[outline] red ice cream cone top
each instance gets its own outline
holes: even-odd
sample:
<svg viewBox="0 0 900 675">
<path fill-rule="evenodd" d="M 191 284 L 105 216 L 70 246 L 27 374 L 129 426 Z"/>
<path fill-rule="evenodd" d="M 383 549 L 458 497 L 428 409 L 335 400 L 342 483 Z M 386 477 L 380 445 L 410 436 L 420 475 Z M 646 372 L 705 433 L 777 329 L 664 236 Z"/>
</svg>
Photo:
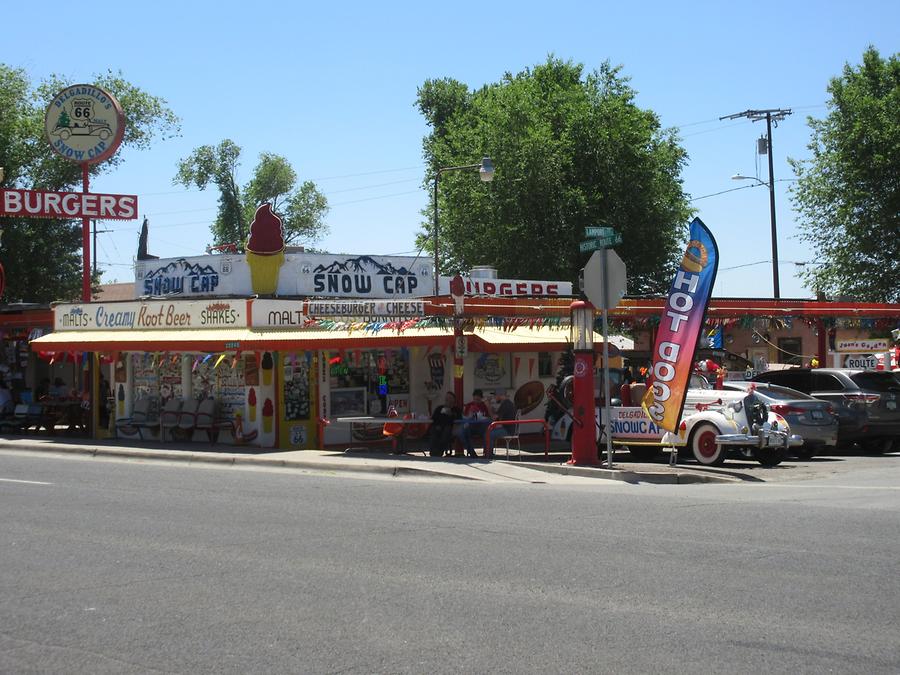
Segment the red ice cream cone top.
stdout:
<svg viewBox="0 0 900 675">
<path fill-rule="evenodd" d="M 247 245 L 247 250 L 259 255 L 273 255 L 282 251 L 285 246 L 283 235 L 281 219 L 273 212 L 269 203 L 264 203 L 258 207 L 250 227 L 250 235 Z"/>
<path fill-rule="evenodd" d="M 254 407 L 257 403 L 257 398 L 255 388 L 251 387 L 249 392 L 248 399 L 248 404 Z"/>
<path fill-rule="evenodd" d="M 267 398 L 263 405 L 263 416 L 268 417 L 274 415 L 274 408 L 272 400 Z"/>
</svg>

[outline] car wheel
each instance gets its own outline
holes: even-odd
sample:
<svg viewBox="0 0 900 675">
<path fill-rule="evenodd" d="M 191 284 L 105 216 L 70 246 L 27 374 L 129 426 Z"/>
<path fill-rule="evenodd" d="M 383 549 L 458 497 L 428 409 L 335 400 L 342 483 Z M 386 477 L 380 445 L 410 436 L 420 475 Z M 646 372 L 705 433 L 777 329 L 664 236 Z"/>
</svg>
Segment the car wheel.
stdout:
<svg viewBox="0 0 900 675">
<path fill-rule="evenodd" d="M 660 452 L 659 448 L 655 447 L 637 446 L 627 446 L 628 452 L 635 461 L 644 462 L 649 462 L 655 460 L 659 456 Z"/>
<path fill-rule="evenodd" d="M 70 136 L 71 135 L 69 130 L 67 129 L 63 129 L 59 134 L 62 140 L 68 140 Z"/>
<path fill-rule="evenodd" d="M 893 444 L 892 439 L 888 438 L 878 438 L 874 439 L 865 439 L 861 444 L 864 451 L 868 453 L 879 454 L 890 452 Z"/>
<path fill-rule="evenodd" d="M 773 467 L 778 465 L 786 458 L 786 450 L 783 448 L 776 448 L 768 447 L 766 448 L 756 448 L 754 454 L 755 458 L 763 467 Z"/>
<path fill-rule="evenodd" d="M 701 423 L 692 431 L 689 442 L 689 446 L 695 459 L 701 464 L 709 466 L 717 466 L 723 464 L 725 457 L 725 447 L 716 442 L 716 438 L 719 434 L 718 430 L 713 424 L 707 423 Z"/>
<path fill-rule="evenodd" d="M 812 459 L 815 454 L 814 450 L 805 446 L 801 446 L 800 448 L 796 450 L 796 455 L 799 459 L 808 461 Z"/>
</svg>

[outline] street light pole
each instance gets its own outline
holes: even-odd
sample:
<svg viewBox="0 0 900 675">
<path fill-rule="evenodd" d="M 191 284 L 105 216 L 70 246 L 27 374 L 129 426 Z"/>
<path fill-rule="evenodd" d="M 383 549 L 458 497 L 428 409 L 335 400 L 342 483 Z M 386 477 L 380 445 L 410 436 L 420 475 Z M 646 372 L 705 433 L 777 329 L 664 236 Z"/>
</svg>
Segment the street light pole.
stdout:
<svg viewBox="0 0 900 675">
<path fill-rule="evenodd" d="M 773 265 L 773 283 L 774 299 L 780 299 L 780 293 L 776 223 L 775 193 L 774 188 L 773 163 L 772 136 L 772 112 L 766 110 L 768 163 L 770 212 L 771 242 Z"/>
<path fill-rule="evenodd" d="M 776 217 L 774 182 L 772 139 L 772 122 L 776 123 L 792 113 L 791 109 L 768 109 L 766 110 L 750 110 L 718 118 L 721 120 L 745 117 L 755 122 L 765 119 L 767 127 L 767 146 L 769 179 L 768 183 L 770 203 L 770 217 L 771 239 L 773 274 L 773 295 L 774 299 L 780 299 L 780 290 L 778 264 Z M 734 176 L 733 179 L 745 179 L 751 177 L 739 176 Z M 766 184 L 756 178 L 759 183 Z"/>
<path fill-rule="evenodd" d="M 439 292 L 439 250 L 438 235 L 439 231 L 438 186 L 441 174 L 450 171 L 478 169 L 481 181 L 486 182 L 492 181 L 494 174 L 494 169 L 492 161 L 489 157 L 483 157 L 480 163 L 474 164 L 439 168 L 434 175 L 433 192 L 433 246 L 434 268 L 433 295 L 437 296 Z"/>
</svg>

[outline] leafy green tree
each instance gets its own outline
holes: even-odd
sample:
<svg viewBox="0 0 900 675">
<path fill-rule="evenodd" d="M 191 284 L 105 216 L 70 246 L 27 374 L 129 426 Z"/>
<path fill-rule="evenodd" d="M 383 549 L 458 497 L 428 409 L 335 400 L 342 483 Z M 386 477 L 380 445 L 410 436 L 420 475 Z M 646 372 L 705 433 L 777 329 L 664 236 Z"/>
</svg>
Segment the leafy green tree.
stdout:
<svg viewBox="0 0 900 675">
<path fill-rule="evenodd" d="M 298 185 L 296 172 L 285 158 L 274 154 L 262 153 L 250 181 L 241 188 L 236 178 L 242 148 L 227 138 L 217 146 L 206 145 L 196 148 L 190 156 L 180 162 L 173 183 L 205 189 L 211 182 L 219 189 L 219 211 L 211 229 L 215 245 L 237 243 L 243 250 L 255 210 L 260 203 L 269 202 L 282 219 L 285 243 L 290 244 L 300 240 L 315 241 L 328 232 L 323 219 L 328 209 L 326 199 L 311 181 L 305 181 Z"/>
<path fill-rule="evenodd" d="M 805 281 L 814 289 L 832 296 L 852 296 L 862 301 L 881 302 L 900 302 L 900 143 L 900 59 L 896 53 L 885 60 L 873 46 L 863 53 L 862 64 L 856 67 L 846 64 L 840 77 L 833 78 L 829 85 L 828 115 L 823 119 L 807 119 L 812 132 L 809 146 L 813 156 L 807 160 L 790 160 L 799 180 L 791 192 L 800 217 L 801 238 L 815 251 L 816 261 L 804 274 Z"/>
<path fill-rule="evenodd" d="M 60 191 L 81 190 L 81 165 L 62 158 L 50 148 L 44 136 L 44 117 L 46 106 L 55 94 L 70 84 L 54 75 L 34 85 L 24 70 L 0 64 L 0 164 L 5 171 L 2 187 Z M 3 231 L 0 259 L 4 266 L 7 283 L 3 302 L 44 302 L 79 299 L 81 292 L 81 221 L 21 218 L 0 218 L 0 227 Z M 96 176 L 112 169 L 124 161 L 124 148 L 146 149 L 158 139 L 165 139 L 179 132 L 179 120 L 162 99 L 149 94 L 124 79 L 121 73 L 109 71 L 94 78 L 93 82 L 115 95 L 125 110 L 127 122 L 122 148 L 108 160 L 90 167 L 90 176 Z"/>
<path fill-rule="evenodd" d="M 430 169 L 426 181 L 430 188 L 437 168 L 470 164 L 485 156 L 492 157 L 496 170 L 494 182 L 482 185 L 473 172 L 458 171 L 442 173 L 439 184 L 442 272 L 465 271 L 476 265 L 494 265 L 503 277 L 564 279 L 575 282 L 588 256 L 578 251 L 586 226 L 612 226 L 623 234 L 623 243 L 615 248 L 629 267 L 629 294 L 666 292 L 677 262 L 691 211 L 679 177 L 687 156 L 672 131 L 662 130 L 656 114 L 635 105 L 635 92 L 618 68 L 606 63 L 586 76 L 581 65 L 551 57 L 545 63 L 472 91 L 460 82 L 446 78 L 426 81 L 418 91 L 417 106 L 432 128 L 424 140 L 424 154 Z M 432 251 L 433 206 L 428 208 L 429 221 L 417 238 L 420 246 Z"/>
</svg>

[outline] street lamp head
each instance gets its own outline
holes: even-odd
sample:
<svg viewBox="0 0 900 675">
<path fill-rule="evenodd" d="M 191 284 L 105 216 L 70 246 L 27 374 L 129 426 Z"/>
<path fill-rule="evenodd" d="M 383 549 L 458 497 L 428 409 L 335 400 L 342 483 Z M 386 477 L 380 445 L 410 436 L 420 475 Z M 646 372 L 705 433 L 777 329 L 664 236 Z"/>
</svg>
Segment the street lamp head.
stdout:
<svg viewBox="0 0 900 675">
<path fill-rule="evenodd" d="M 751 180 L 754 178 L 737 173 L 731 176 L 732 181 L 733 180 Z"/>
<path fill-rule="evenodd" d="M 494 166 L 491 159 L 488 157 L 483 157 L 479 169 L 479 175 L 482 182 L 492 182 L 494 175 Z"/>
</svg>

